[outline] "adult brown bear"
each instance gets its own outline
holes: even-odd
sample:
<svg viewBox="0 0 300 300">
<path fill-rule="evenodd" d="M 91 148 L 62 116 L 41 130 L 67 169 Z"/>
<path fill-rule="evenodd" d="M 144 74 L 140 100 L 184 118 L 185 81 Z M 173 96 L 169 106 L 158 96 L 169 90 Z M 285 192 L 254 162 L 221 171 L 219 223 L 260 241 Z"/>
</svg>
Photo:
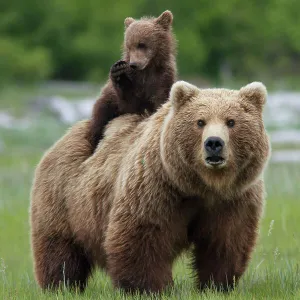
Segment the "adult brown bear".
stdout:
<svg viewBox="0 0 300 300">
<path fill-rule="evenodd" d="M 199 89 L 185 82 L 178 82 L 173 85 L 168 102 L 149 118 L 133 115 L 122 116 L 109 123 L 104 137 L 94 154 L 90 156 L 90 142 L 84 138 L 89 128 L 89 121 L 79 122 L 46 153 L 37 167 L 31 195 L 31 235 L 36 279 L 42 288 L 52 287 L 57 288 L 62 282 L 84 289 L 93 266 L 97 265 L 107 270 L 115 286 L 129 290 L 159 292 L 172 283 L 172 264 L 181 252 L 193 245 L 192 253 L 199 287 L 203 287 L 213 281 L 218 286 L 230 287 L 244 272 L 256 241 L 259 222 L 264 204 L 264 186 L 262 174 L 269 155 L 269 142 L 262 119 L 262 112 L 266 97 L 266 88 L 260 83 L 252 83 L 238 90 L 216 89 Z"/>
</svg>

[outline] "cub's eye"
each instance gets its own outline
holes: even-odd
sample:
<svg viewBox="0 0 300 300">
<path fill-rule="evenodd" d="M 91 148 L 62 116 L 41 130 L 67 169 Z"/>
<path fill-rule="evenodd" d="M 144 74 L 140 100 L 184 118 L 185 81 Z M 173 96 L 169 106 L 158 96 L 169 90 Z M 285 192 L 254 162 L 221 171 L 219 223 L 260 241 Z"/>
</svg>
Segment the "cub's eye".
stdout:
<svg viewBox="0 0 300 300">
<path fill-rule="evenodd" d="M 202 128 L 203 127 L 205 126 L 205 121 L 203 120 L 198 120 L 197 123 L 198 127 Z"/>
<path fill-rule="evenodd" d="M 138 43 L 137 48 L 141 49 L 145 49 L 146 48 L 146 44 L 144 43 Z"/>
<path fill-rule="evenodd" d="M 235 123 L 236 122 L 232 119 L 231 119 L 227 121 L 227 126 L 230 128 L 234 127 Z"/>
</svg>

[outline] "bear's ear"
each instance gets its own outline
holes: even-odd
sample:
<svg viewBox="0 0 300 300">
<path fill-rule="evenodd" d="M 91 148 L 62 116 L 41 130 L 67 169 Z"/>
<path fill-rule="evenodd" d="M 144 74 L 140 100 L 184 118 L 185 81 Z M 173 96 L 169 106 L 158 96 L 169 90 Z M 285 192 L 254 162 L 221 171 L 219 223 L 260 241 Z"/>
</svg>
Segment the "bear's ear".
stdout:
<svg viewBox="0 0 300 300">
<path fill-rule="evenodd" d="M 262 110 L 263 107 L 266 102 L 267 96 L 267 90 L 264 84 L 260 82 L 253 82 L 245 86 L 240 89 L 239 94 L 242 99 L 250 102 L 258 108 Z"/>
<path fill-rule="evenodd" d="M 166 31 L 167 30 L 169 29 L 171 24 L 172 24 L 173 18 L 173 14 L 169 11 L 168 10 L 164 12 L 156 19 L 156 23 L 163 27 Z"/>
<path fill-rule="evenodd" d="M 125 28 L 128 28 L 130 24 L 132 24 L 135 20 L 133 18 L 129 17 L 127 17 L 124 22 Z"/>
<path fill-rule="evenodd" d="M 195 86 L 187 82 L 183 81 L 176 81 L 178 82 L 174 83 L 171 89 L 170 94 L 170 98 L 172 105 L 173 106 L 175 110 L 177 110 L 185 103 L 193 97 L 199 94 L 199 89 Z"/>
</svg>

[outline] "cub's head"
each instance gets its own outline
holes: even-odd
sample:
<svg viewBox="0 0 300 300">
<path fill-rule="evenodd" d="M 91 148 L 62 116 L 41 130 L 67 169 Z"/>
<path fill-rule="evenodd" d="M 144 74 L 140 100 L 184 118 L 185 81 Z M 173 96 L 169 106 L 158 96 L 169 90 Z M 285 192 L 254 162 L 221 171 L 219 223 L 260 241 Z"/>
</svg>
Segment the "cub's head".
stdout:
<svg viewBox="0 0 300 300">
<path fill-rule="evenodd" d="M 132 67 L 138 70 L 142 70 L 151 65 L 159 65 L 165 63 L 168 58 L 175 50 L 175 44 L 172 32 L 172 26 L 173 16 L 170 11 L 165 11 L 157 18 L 144 18 L 137 20 L 129 17 L 125 19 L 125 36 L 123 48 L 124 52 L 124 59 L 129 62 Z"/>
<path fill-rule="evenodd" d="M 265 86 L 258 82 L 251 83 L 239 90 L 217 89 L 200 89 L 186 82 L 180 81 L 173 85 L 170 93 L 171 109 L 165 121 L 161 141 L 161 150 L 163 162 L 170 172 L 177 172 L 178 176 L 183 174 L 197 185 L 200 181 L 207 187 L 221 191 L 227 189 L 241 188 L 251 185 L 260 175 L 268 159 L 269 153 L 269 141 L 264 127 L 262 115 L 267 93 Z"/>
</svg>

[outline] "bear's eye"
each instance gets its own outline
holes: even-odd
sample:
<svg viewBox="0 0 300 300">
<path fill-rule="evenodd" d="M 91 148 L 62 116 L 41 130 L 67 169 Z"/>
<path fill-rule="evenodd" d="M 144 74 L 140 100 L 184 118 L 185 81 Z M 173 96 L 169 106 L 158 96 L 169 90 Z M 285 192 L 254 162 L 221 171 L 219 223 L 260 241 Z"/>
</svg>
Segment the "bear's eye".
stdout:
<svg viewBox="0 0 300 300">
<path fill-rule="evenodd" d="M 230 128 L 234 127 L 235 123 L 236 122 L 232 119 L 231 119 L 227 121 L 227 126 Z"/>
<path fill-rule="evenodd" d="M 141 49 L 145 49 L 146 48 L 146 44 L 144 43 L 138 43 L 137 48 Z"/>
<path fill-rule="evenodd" d="M 198 127 L 202 128 L 203 127 L 205 126 L 205 121 L 203 120 L 198 120 L 197 123 Z"/>
</svg>

